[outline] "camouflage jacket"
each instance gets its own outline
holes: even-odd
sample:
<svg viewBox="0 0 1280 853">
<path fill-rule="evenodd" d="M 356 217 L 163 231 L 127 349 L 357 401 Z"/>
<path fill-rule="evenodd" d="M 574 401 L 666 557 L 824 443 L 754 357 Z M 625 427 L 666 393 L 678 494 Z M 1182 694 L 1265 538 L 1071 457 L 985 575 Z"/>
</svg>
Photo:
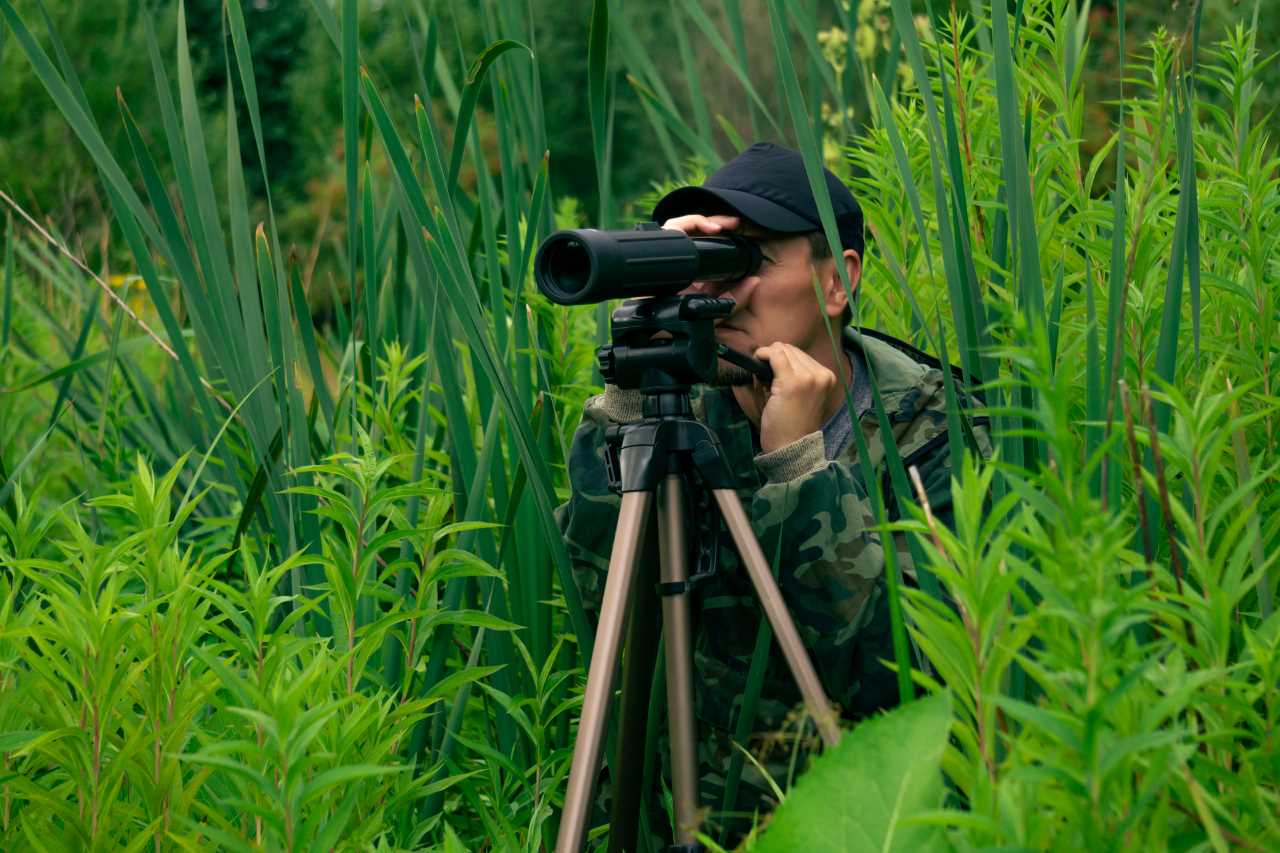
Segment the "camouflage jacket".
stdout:
<svg viewBox="0 0 1280 853">
<path fill-rule="evenodd" d="M 726 456 L 729 470 L 740 475 L 737 490 L 767 558 L 775 561 L 779 586 L 829 697 L 840 706 L 845 717 L 854 720 L 896 703 L 896 680 L 880 659 L 892 659 L 881 536 L 873 531 L 874 517 L 852 435 L 833 459 L 828 459 L 819 431 L 783 448 L 762 455 L 757 432 L 745 417 L 729 389 L 703 388 L 693 391 L 694 415 L 712 428 Z M 745 684 L 762 611 L 727 531 L 720 525 L 718 573 L 694 590 L 695 686 L 700 741 L 712 742 L 705 760 L 723 759 Z M 844 347 L 859 352 L 874 374 L 904 464 L 918 468 L 935 516 L 950 523 L 950 463 L 942 370 L 936 360 L 902 342 L 873 331 L 845 329 Z M 572 496 L 556 511 L 589 619 L 598 615 L 621 498 L 609 489 L 604 459 L 605 429 L 610 423 L 640 418 L 640 394 L 611 387 L 587 402 L 568 460 Z M 755 732 L 778 731 L 800 697 L 780 653 L 771 654 L 753 728 Z M 857 417 L 888 504 L 893 507 L 879 421 L 872 407 Z M 988 451 L 985 420 L 971 419 L 980 449 Z M 912 574 L 904 540 L 894 543 L 908 577 Z"/>
</svg>

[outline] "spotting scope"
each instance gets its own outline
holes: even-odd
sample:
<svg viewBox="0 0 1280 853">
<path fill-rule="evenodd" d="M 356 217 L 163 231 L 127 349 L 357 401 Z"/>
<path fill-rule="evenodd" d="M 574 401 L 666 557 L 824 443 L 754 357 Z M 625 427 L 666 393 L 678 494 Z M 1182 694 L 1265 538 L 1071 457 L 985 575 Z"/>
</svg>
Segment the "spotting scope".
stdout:
<svg viewBox="0 0 1280 853">
<path fill-rule="evenodd" d="M 613 299 L 674 295 L 696 281 L 734 281 L 754 273 L 762 263 L 759 245 L 742 235 L 692 236 L 680 231 L 660 228 L 654 223 L 644 223 L 631 230 L 574 229 L 557 231 L 545 240 L 538 249 L 534 266 L 535 280 L 540 290 L 548 299 L 563 305 L 598 303 Z"/>
</svg>

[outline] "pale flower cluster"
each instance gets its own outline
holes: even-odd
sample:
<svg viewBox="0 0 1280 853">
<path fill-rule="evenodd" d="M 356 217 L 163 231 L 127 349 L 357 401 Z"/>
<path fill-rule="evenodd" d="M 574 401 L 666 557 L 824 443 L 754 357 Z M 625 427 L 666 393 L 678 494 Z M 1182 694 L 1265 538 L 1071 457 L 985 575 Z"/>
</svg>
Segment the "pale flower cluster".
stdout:
<svg viewBox="0 0 1280 853">
<path fill-rule="evenodd" d="M 860 0 L 857 15 L 858 26 L 856 31 L 854 50 L 863 61 L 870 61 L 878 51 L 883 51 L 889 49 L 892 24 L 890 8 L 890 0 Z"/>
<path fill-rule="evenodd" d="M 846 66 L 848 46 L 848 36 L 846 31 L 839 27 L 833 27 L 829 30 L 821 31 L 817 35 L 817 40 L 821 48 L 824 57 L 837 73 L 843 72 Z"/>
<path fill-rule="evenodd" d="M 872 60 L 878 52 L 888 51 L 891 43 L 892 19 L 891 0 L 859 0 L 857 15 L 857 26 L 853 41 L 853 50 L 864 62 Z M 918 37 L 922 43 L 931 43 L 935 37 L 930 18 L 924 14 L 914 15 L 914 22 Z M 819 42 L 825 46 L 831 39 L 830 34 L 825 41 L 823 35 L 819 33 Z M 848 41 L 847 34 L 843 33 L 842 45 Z"/>
<path fill-rule="evenodd" d="M 843 27 L 835 26 L 817 33 L 817 41 L 825 60 L 839 74 L 846 69 L 850 47 L 863 63 L 870 63 L 878 54 L 889 51 L 893 26 L 891 0 L 858 0 L 857 23 L 852 45 L 847 31 Z M 922 44 L 931 44 L 936 37 L 928 14 L 914 15 L 913 20 L 917 35 Z M 908 63 L 899 61 L 896 74 L 902 89 L 912 89 L 915 84 L 914 75 Z M 847 117 L 840 116 L 828 104 L 823 104 L 823 119 L 832 128 L 838 127 Z M 849 7 L 849 0 L 841 0 L 840 4 L 846 11 Z"/>
</svg>

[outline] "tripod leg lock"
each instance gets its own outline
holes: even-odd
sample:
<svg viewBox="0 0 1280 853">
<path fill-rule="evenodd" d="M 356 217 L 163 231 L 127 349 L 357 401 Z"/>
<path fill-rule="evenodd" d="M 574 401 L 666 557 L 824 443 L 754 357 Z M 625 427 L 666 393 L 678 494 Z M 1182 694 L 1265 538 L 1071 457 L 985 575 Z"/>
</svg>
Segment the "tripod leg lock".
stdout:
<svg viewBox="0 0 1280 853">
<path fill-rule="evenodd" d="M 620 459 L 620 452 L 622 441 L 620 426 L 616 424 L 608 427 L 605 432 L 606 443 L 604 450 L 604 460 L 608 487 L 614 494 L 622 494 L 622 479 Z"/>
<path fill-rule="evenodd" d="M 661 596 L 666 597 L 684 594 L 691 591 L 696 586 L 695 579 L 691 578 L 685 581 L 667 582 L 656 584 L 657 593 Z"/>
</svg>

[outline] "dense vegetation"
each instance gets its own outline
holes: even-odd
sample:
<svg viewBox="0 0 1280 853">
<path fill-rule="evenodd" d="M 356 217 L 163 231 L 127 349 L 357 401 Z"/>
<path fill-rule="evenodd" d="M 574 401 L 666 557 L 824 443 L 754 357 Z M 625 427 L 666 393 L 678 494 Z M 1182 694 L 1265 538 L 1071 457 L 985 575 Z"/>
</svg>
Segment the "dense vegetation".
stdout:
<svg viewBox="0 0 1280 853">
<path fill-rule="evenodd" d="M 391 28 L 378 4 L 313 2 L 290 29 L 249 26 L 257 4 L 190 2 L 43 31 L 43 4 L 0 0 L 0 82 L 34 118 L 0 130 L 29 148 L 0 150 L 0 187 L 7 195 L 0 301 L 0 833 L 5 849 L 344 848 L 544 849 L 555 836 L 589 634 L 551 511 L 565 497 L 564 449 L 595 383 L 591 357 L 606 312 L 549 305 L 530 282 L 532 249 L 557 224 L 622 223 L 648 199 L 634 173 L 671 186 L 712 169 L 740 138 L 778 137 L 845 175 L 868 213 L 868 247 L 858 322 L 913 340 L 982 381 L 998 437 L 996 458 L 979 462 L 954 443 L 956 530 L 936 526 L 899 465 L 876 510 L 916 553 L 917 578 L 894 578 L 902 710 L 857 728 L 799 784 L 755 843 L 762 849 L 1080 848 L 1273 849 L 1279 839 L 1280 618 L 1274 612 L 1280 507 L 1277 471 L 1280 165 L 1269 130 L 1268 44 L 1258 2 L 1209 22 L 1216 5 L 1184 4 L 1176 31 L 1113 4 L 1114 31 L 1072 0 L 1030 0 L 992 18 L 989 4 L 937 4 L 931 18 L 905 0 L 724 6 L 715 18 L 695 0 L 673 4 L 675 61 L 617 5 L 597 1 L 576 56 L 587 151 L 557 148 L 556 75 L 529 5 L 497 1 L 460 20 L 405 3 Z M 283 102 L 268 57 L 283 40 L 313 40 Z M 132 48 L 118 79 L 88 58 L 110 36 Z M 591 197 L 565 195 L 556 171 L 587 173 Z M 641 133 L 654 160 L 623 178 Z M 1099 89 L 1100 53 L 1125 67 Z M 37 147 L 48 149 L 48 170 L 28 166 Z"/>
</svg>

